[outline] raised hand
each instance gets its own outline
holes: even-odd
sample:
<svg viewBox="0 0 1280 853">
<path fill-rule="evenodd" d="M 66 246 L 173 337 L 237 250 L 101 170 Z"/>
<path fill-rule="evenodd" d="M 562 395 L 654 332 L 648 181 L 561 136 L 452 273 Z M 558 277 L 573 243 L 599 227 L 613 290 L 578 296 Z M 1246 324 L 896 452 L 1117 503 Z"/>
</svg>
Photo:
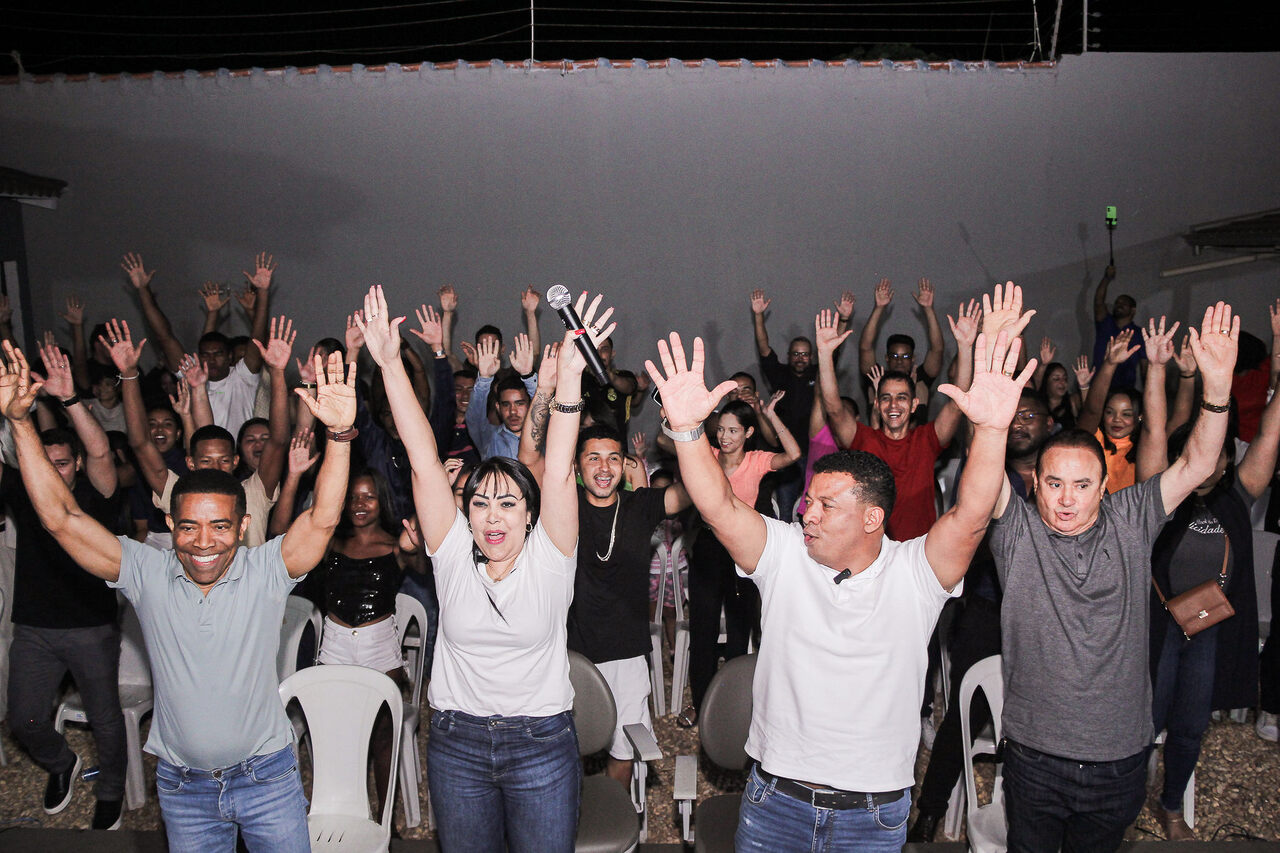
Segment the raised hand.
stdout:
<svg viewBox="0 0 1280 853">
<path fill-rule="evenodd" d="M 893 289 L 888 278 L 882 278 L 876 286 L 874 292 L 874 303 L 876 307 L 882 308 L 887 306 L 891 303 L 894 293 Z"/>
<path fill-rule="evenodd" d="M 176 385 L 177 395 L 167 395 L 175 412 L 181 416 L 190 416 L 191 412 L 191 397 L 190 388 L 185 379 L 179 379 Z"/>
<path fill-rule="evenodd" d="M 375 285 L 370 288 L 364 299 L 363 311 L 357 311 L 351 316 L 361 336 L 360 344 L 365 345 L 374 361 L 383 369 L 399 360 L 401 348 L 401 339 L 399 328 L 405 317 L 391 318 L 388 309 L 382 285 Z M 317 389 L 321 378 L 321 371 L 317 370 Z"/>
<path fill-rule="evenodd" d="M 440 317 L 432 306 L 424 304 L 414 311 L 421 327 L 421 331 L 412 329 L 411 333 L 423 341 L 433 353 L 441 350 L 443 343 L 443 329 Z"/>
<path fill-rule="evenodd" d="M 764 289 L 756 289 L 753 290 L 750 296 L 750 303 L 753 314 L 761 315 L 769 308 L 772 300 L 766 297 Z"/>
<path fill-rule="evenodd" d="M 291 439 L 287 460 L 288 473 L 299 476 L 311 468 L 319 458 L 319 454 L 313 454 L 314 446 L 314 434 L 312 428 L 303 428 L 296 431 Z"/>
<path fill-rule="evenodd" d="M 916 302 L 923 308 L 929 308 L 933 306 L 934 302 L 934 290 L 933 286 L 928 278 L 923 277 L 919 280 L 917 292 L 913 296 Z"/>
<path fill-rule="evenodd" d="M 1189 378 L 1196 373 L 1198 367 L 1195 354 L 1190 345 L 1190 334 L 1186 333 L 1183 338 L 1180 350 L 1176 353 L 1174 357 L 1180 372 L 1184 376 Z"/>
<path fill-rule="evenodd" d="M 1140 345 L 1129 346 L 1133 333 L 1133 329 L 1126 329 L 1121 331 L 1108 342 L 1104 363 L 1115 365 L 1121 364 L 1141 349 Z"/>
<path fill-rule="evenodd" d="M 982 299 L 983 309 L 982 332 L 990 342 L 994 342 L 1000 330 L 1008 328 L 1011 338 L 1019 336 L 1036 313 L 1035 309 L 1022 313 L 1023 297 L 1022 288 L 1010 281 L 1002 285 L 997 283 L 992 294 L 984 294 Z"/>
<path fill-rule="evenodd" d="M 230 296 L 229 288 L 224 289 L 220 284 L 211 281 L 207 281 L 197 290 L 205 306 L 206 313 L 211 314 L 217 313 L 229 302 Z"/>
<path fill-rule="evenodd" d="M 643 432 L 632 433 L 631 440 L 633 455 L 642 460 L 646 458 L 648 450 L 647 435 Z"/>
<path fill-rule="evenodd" d="M 256 305 L 257 299 L 257 292 L 251 284 L 246 284 L 245 288 L 236 294 L 236 299 L 246 313 L 252 314 Z"/>
<path fill-rule="evenodd" d="M 736 387 L 736 383 L 728 379 L 709 391 L 705 386 L 704 375 L 705 354 L 702 339 L 695 336 L 691 362 L 686 360 L 686 355 L 679 333 L 671 332 L 668 340 L 659 340 L 658 346 L 662 370 L 651 360 L 646 360 L 645 367 L 661 394 L 662 404 L 670 428 L 679 431 L 689 430 L 703 423 L 723 397 Z"/>
<path fill-rule="evenodd" d="M 835 300 L 835 308 L 841 319 L 847 321 L 853 314 L 855 307 L 855 296 L 850 290 L 844 290 L 839 299 Z"/>
<path fill-rule="evenodd" d="M 39 348 L 39 353 L 45 369 L 45 377 L 43 386 L 46 393 L 60 400 L 69 399 L 76 396 L 74 381 L 72 376 L 70 363 L 66 355 L 57 347 L 47 343 Z"/>
<path fill-rule="evenodd" d="M 982 319 L 982 311 L 975 299 L 970 299 L 967 307 L 963 301 L 959 303 L 957 315 L 954 319 L 949 313 L 947 319 L 953 335 L 959 345 L 966 348 L 972 348 L 976 341 Z"/>
<path fill-rule="evenodd" d="M 252 275 L 247 271 L 242 271 L 250 287 L 256 290 L 265 290 L 270 287 L 273 274 L 277 267 L 272 255 L 265 252 L 259 252 L 255 259 L 255 269 Z"/>
<path fill-rule="evenodd" d="M 885 371 L 881 365 L 875 364 L 866 375 L 871 385 L 871 391 L 870 396 L 873 401 L 878 397 L 878 388 Z"/>
<path fill-rule="evenodd" d="M 1013 336 L 1009 329 L 1003 329 L 997 336 L 993 344 L 989 348 L 986 336 L 980 335 L 975 344 L 973 381 L 967 393 L 951 383 L 939 386 L 938 391 L 952 398 L 961 411 L 975 427 L 1002 430 L 1007 430 L 1016 412 L 1022 388 L 1027 384 L 1037 365 L 1036 359 L 1030 359 L 1020 374 L 1015 375 L 1021 347 L 1021 337 Z"/>
<path fill-rule="evenodd" d="M 82 300 L 77 296 L 73 295 L 66 298 L 65 309 L 60 315 L 63 320 L 72 326 L 82 326 L 84 318 L 84 308 Z"/>
<path fill-rule="evenodd" d="M 829 309 L 824 309 L 815 316 L 815 345 L 820 355 L 825 355 L 832 352 L 852 334 L 853 330 L 849 329 L 842 333 L 838 332 L 838 322 L 835 314 Z"/>
<path fill-rule="evenodd" d="M 763 406 L 763 411 L 768 417 L 776 417 L 776 407 L 779 402 L 785 395 L 785 390 L 778 390 L 773 393 L 768 402 Z"/>
<path fill-rule="evenodd" d="M 458 299 L 454 286 L 446 284 L 438 290 L 438 296 L 440 303 L 442 313 L 452 313 L 456 312 L 458 304 Z"/>
<path fill-rule="evenodd" d="M 557 342 L 544 346 L 537 382 L 537 389 L 544 390 L 554 390 L 557 384 L 558 368 L 558 357 L 561 343 Z"/>
<path fill-rule="evenodd" d="M 521 292 L 521 305 L 522 309 L 526 314 L 536 310 L 541 300 L 541 293 L 531 285 Z"/>
<path fill-rule="evenodd" d="M 500 367 L 500 346 L 498 342 L 490 338 L 475 345 L 473 349 L 477 371 L 480 376 L 492 377 L 497 373 Z"/>
<path fill-rule="evenodd" d="M 464 355 L 466 362 L 478 367 L 478 354 L 475 345 L 467 341 L 462 341 L 459 345 Z"/>
<path fill-rule="evenodd" d="M 361 321 L 362 317 L 361 311 L 357 310 L 347 317 L 346 326 L 344 334 L 344 344 L 349 353 L 365 346 L 366 339 Z"/>
<path fill-rule="evenodd" d="M 1085 388 L 1090 385 L 1095 372 L 1089 365 L 1088 357 L 1084 355 L 1080 355 L 1077 359 L 1074 366 L 1074 372 L 1079 388 Z"/>
<path fill-rule="evenodd" d="M 127 253 L 123 256 L 121 267 L 126 273 L 132 286 L 138 289 L 148 286 L 155 273 L 155 269 L 149 272 L 145 270 L 142 257 L 135 253 Z"/>
<path fill-rule="evenodd" d="M 278 319 L 272 318 L 270 322 L 268 341 L 266 347 L 256 339 L 252 341 L 262 355 L 264 363 L 270 368 L 282 371 L 286 369 L 292 352 L 292 348 L 297 334 L 293 327 L 292 321 L 281 315 Z"/>
<path fill-rule="evenodd" d="M 1044 335 L 1040 343 L 1039 356 L 1041 364 L 1048 364 L 1054 361 L 1057 349 L 1050 337 Z"/>
<path fill-rule="evenodd" d="M 43 334 L 42 339 L 44 347 L 50 347 L 57 348 L 57 343 L 56 336 L 52 331 L 46 330 Z"/>
<path fill-rule="evenodd" d="M 1155 318 L 1149 318 L 1147 327 L 1142 330 L 1142 336 L 1148 362 L 1155 365 L 1164 365 L 1172 358 L 1174 350 L 1173 337 L 1179 327 L 1180 323 L 1175 321 L 1173 325 L 1166 332 L 1166 317 L 1162 315 L 1159 320 L 1158 327 Z"/>
<path fill-rule="evenodd" d="M 109 350 L 113 362 L 117 367 L 122 376 L 128 372 L 136 372 L 141 352 L 146 343 L 145 337 L 135 348 L 132 343 L 128 323 L 113 318 L 106 325 L 106 336 L 99 336 L 99 341 Z"/>
<path fill-rule="evenodd" d="M 323 423 L 331 432 L 340 433 L 350 429 L 354 421 L 356 410 L 355 382 L 357 371 L 356 364 L 349 365 L 344 378 L 344 366 L 341 353 L 336 350 L 330 354 L 327 364 L 322 366 L 318 355 L 314 364 L 317 380 L 316 392 L 314 397 L 304 388 L 295 391 L 316 419 Z M 398 354 L 398 343 L 395 350 Z"/>
<path fill-rule="evenodd" d="M 1219 404 L 1230 393 L 1231 377 L 1236 362 L 1240 325 L 1239 315 L 1233 317 L 1231 306 L 1221 301 L 1206 309 L 1200 330 L 1189 328 L 1190 345 L 1195 357 L 1204 383 L 1206 401 Z"/>
<path fill-rule="evenodd" d="M 43 383 L 31 380 L 29 366 L 21 350 L 13 346 L 12 341 L 5 339 L 2 344 L 5 362 L 0 366 L 0 414 L 12 421 L 27 420 Z"/>
<path fill-rule="evenodd" d="M 618 324 L 609 321 L 614 309 L 608 306 L 598 317 L 597 313 L 603 296 L 599 294 L 587 305 L 587 294 L 584 290 L 578 299 L 575 307 L 582 320 L 583 328 L 594 346 L 598 348 L 602 342 L 612 335 Z M 586 366 L 586 361 L 575 344 L 576 332 L 567 329 L 557 357 L 560 363 L 557 368 L 558 374 L 562 377 L 571 373 L 581 374 Z"/>
<path fill-rule="evenodd" d="M 455 486 L 458 476 L 464 466 L 464 460 L 458 457 L 451 457 L 443 461 L 443 465 L 451 488 Z M 416 528 L 416 515 L 413 520 Z"/>
<path fill-rule="evenodd" d="M 185 354 L 179 364 L 179 369 L 187 385 L 192 388 L 199 387 L 206 384 L 208 377 L 207 369 L 197 356 L 190 354 Z"/>
<path fill-rule="evenodd" d="M 526 376 L 532 373 L 534 368 L 534 354 L 527 334 L 521 333 L 514 338 L 512 351 L 509 357 L 509 361 L 513 369 L 522 376 Z"/>
</svg>

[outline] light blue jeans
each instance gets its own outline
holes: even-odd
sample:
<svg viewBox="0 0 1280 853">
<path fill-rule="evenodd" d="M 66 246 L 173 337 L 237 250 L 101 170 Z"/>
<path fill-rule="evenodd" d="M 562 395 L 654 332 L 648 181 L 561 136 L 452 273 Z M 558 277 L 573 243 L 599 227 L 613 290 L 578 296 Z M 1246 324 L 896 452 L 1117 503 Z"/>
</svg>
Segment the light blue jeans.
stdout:
<svg viewBox="0 0 1280 853">
<path fill-rule="evenodd" d="M 574 850 L 580 801 L 581 765 L 572 715 L 569 711 L 546 717 L 477 717 L 457 711 L 434 711 L 428 745 L 429 790 L 436 820 L 440 847 L 444 853 L 489 853 L 503 850 L 504 839 L 509 853 L 570 853 Z"/>
<path fill-rule="evenodd" d="M 250 851 L 269 851 L 273 853 L 309 853 L 311 848 L 307 820 L 307 807 L 294 750 L 292 745 L 274 753 L 254 756 L 230 767 L 212 771 L 181 767 L 161 759 L 157 766 L 157 790 L 170 850 L 176 853 L 235 850 L 237 828 Z"/>
<path fill-rule="evenodd" d="M 760 851 L 764 853 L 839 853 L 844 850 L 862 853 L 899 853 L 905 843 L 911 799 L 909 790 L 896 801 L 878 806 L 869 803 L 865 808 L 840 809 L 818 808 L 807 802 L 777 791 L 774 782 L 765 782 L 760 775 L 758 765 L 753 765 L 744 790 L 735 840 L 735 851 Z"/>
</svg>

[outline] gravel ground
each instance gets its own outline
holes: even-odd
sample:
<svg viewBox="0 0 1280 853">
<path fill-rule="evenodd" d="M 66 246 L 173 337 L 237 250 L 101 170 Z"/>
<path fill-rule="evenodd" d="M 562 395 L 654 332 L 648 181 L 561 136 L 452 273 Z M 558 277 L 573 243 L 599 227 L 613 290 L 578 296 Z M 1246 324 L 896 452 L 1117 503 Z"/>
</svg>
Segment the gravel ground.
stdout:
<svg viewBox="0 0 1280 853">
<path fill-rule="evenodd" d="M 1197 834 L 1201 839 L 1226 838 L 1232 832 L 1271 841 L 1280 841 L 1280 746 L 1257 738 L 1251 723 L 1215 722 L 1207 733 L 1196 779 Z M 92 786 L 78 783 L 71 804 L 63 813 L 48 817 L 39 806 L 47 777 L 21 751 L 4 728 L 0 733 L 9 764 L 0 768 L 0 826 L 20 825 L 65 828 L 88 828 L 94 805 Z M 667 843 L 679 841 L 678 817 L 670 795 L 675 755 L 697 752 L 697 729 L 680 729 L 672 715 L 657 720 L 654 731 L 666 757 L 649 765 L 650 842 Z M 742 790 L 744 774 L 716 769 L 705 759 L 700 762 L 699 797 Z M 160 828 L 160 817 L 153 784 L 154 756 L 145 755 L 149 793 L 145 807 L 125 813 L 124 828 L 141 830 Z M 1157 840 L 1163 837 L 1152 811 L 1153 797 L 1128 835 L 1132 840 Z M 68 726 L 68 737 L 72 747 L 84 757 L 86 766 L 94 764 L 92 735 L 84 727 Z M 424 825 L 406 830 L 397 806 L 396 824 L 403 838 L 429 837 Z M 929 753 L 922 746 L 917 762 L 917 779 L 922 777 Z M 985 770 L 985 785 L 989 789 L 990 767 Z M 425 735 L 419 736 L 425 756 Z M 600 762 L 588 763 L 589 772 Z"/>
</svg>

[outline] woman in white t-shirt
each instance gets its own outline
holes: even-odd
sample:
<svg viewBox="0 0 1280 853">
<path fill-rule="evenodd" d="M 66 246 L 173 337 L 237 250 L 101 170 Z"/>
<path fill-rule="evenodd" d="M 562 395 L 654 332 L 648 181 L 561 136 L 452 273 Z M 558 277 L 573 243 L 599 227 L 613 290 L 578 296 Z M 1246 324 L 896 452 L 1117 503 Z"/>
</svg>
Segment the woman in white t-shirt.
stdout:
<svg viewBox="0 0 1280 853">
<path fill-rule="evenodd" d="M 368 351 L 382 369 L 388 402 L 411 463 L 413 490 L 423 541 L 434 562 L 440 619 L 428 700 L 434 711 L 428 745 L 429 788 L 441 847 L 444 852 L 501 850 L 549 853 L 573 851 L 577 825 L 581 769 L 571 711 L 573 698 L 566 645 L 566 617 L 573 593 L 578 527 L 573 455 L 581 408 L 581 375 L 585 362 L 568 333 L 556 359 L 557 387 L 549 418 L 542 488 L 522 463 L 500 456 L 483 461 L 468 477 L 459 511 L 431 429 L 400 360 L 399 318 L 390 321 L 381 287 L 374 287 L 366 297 L 362 325 Z M 602 340 L 614 331 L 608 308 L 592 328 L 599 297 L 582 315 L 594 341 Z M 439 353 L 443 332 L 433 310 L 424 310 L 420 338 Z M 497 358 L 497 351 L 480 353 L 481 360 Z"/>
</svg>

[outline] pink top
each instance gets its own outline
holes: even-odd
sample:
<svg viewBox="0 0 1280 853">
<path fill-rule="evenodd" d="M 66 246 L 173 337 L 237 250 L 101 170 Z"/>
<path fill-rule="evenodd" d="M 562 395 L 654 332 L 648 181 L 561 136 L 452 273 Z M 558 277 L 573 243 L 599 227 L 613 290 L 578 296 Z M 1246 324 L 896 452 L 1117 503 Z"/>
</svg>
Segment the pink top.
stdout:
<svg viewBox="0 0 1280 853">
<path fill-rule="evenodd" d="M 773 451 L 746 451 L 742 461 L 734 472 L 728 478 L 735 496 L 749 506 L 754 507 L 758 496 L 760 480 L 772 470 Z M 712 448 L 717 460 L 721 452 L 719 448 Z"/>
<path fill-rule="evenodd" d="M 823 457 L 840 450 L 828 424 L 824 424 L 820 431 L 810 438 L 809 449 L 807 456 L 803 489 L 799 509 L 801 514 L 805 511 L 807 503 L 804 499 L 813 476 L 815 463 Z M 788 512 L 790 508 L 782 508 L 783 512 Z"/>
</svg>

